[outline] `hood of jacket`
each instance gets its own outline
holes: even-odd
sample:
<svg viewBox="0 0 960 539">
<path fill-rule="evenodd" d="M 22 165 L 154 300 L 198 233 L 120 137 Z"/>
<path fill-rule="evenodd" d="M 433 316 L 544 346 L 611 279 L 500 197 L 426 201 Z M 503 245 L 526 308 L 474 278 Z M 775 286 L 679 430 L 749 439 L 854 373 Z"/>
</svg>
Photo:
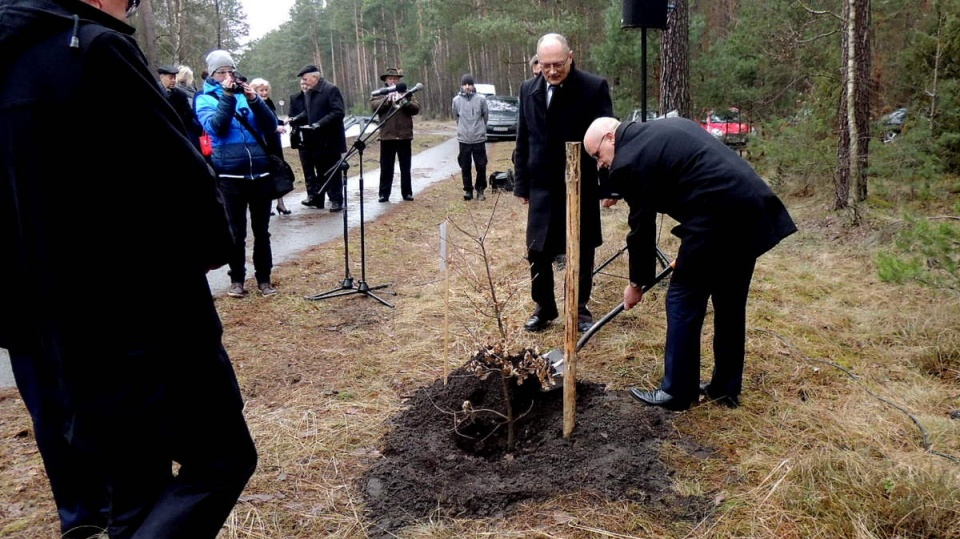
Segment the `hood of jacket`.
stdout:
<svg viewBox="0 0 960 539">
<path fill-rule="evenodd" d="M 94 7 L 79 0 L 4 0 L 0 5 L 0 50 L 11 51 L 47 39 L 60 33 L 64 34 L 63 47 L 68 48 L 79 48 L 78 33 L 80 24 L 85 21 L 94 22 L 121 33 L 131 35 L 135 32 L 133 27 Z"/>
</svg>

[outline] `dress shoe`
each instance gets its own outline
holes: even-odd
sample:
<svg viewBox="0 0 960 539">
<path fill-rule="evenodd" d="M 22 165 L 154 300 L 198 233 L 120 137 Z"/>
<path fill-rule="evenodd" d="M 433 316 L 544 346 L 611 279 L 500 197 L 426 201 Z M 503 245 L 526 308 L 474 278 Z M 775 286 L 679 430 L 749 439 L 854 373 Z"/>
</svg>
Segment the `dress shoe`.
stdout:
<svg viewBox="0 0 960 539">
<path fill-rule="evenodd" d="M 343 209 L 343 204 L 339 202 L 331 202 L 331 206 L 330 207 L 329 212 L 333 213 L 342 211 Z"/>
<path fill-rule="evenodd" d="M 631 396 L 647 405 L 661 407 L 670 410 L 679 411 L 688 409 L 692 405 L 690 401 L 681 400 L 672 396 L 661 389 L 645 391 L 638 388 L 631 388 L 629 391 Z"/>
<path fill-rule="evenodd" d="M 700 394 L 706 396 L 708 400 L 721 404 L 730 408 L 735 408 L 739 407 L 739 398 L 735 396 L 733 397 L 719 394 L 715 391 L 713 391 L 708 383 L 704 382 L 699 385 L 699 390 Z"/>
<path fill-rule="evenodd" d="M 464 190 L 464 197 L 463 195 L 464 200 L 468 201 L 473 199 L 473 191 L 469 189 L 468 190 Z"/>
<path fill-rule="evenodd" d="M 524 325 L 524 330 L 531 332 L 540 332 L 547 328 L 548 326 L 557 316 L 549 317 L 544 316 L 541 314 L 535 314 L 526 321 Z"/>
<path fill-rule="evenodd" d="M 582 321 L 578 322 L 578 329 L 580 333 L 584 333 L 588 331 L 593 327 L 594 323 L 592 322 L 585 321 Z"/>
<path fill-rule="evenodd" d="M 318 201 L 316 197 L 309 197 L 307 198 L 302 200 L 301 203 L 302 205 L 310 207 L 317 207 L 317 203 Z M 322 202 L 320 202 L 320 206 L 318 207 L 322 207 Z"/>
<path fill-rule="evenodd" d="M 477 197 L 478 201 L 482 201 L 486 200 L 486 197 L 483 189 L 477 189 Z"/>
<path fill-rule="evenodd" d="M 384 203 L 388 202 L 389 198 L 390 197 L 384 196 L 380 196 L 377 202 Z"/>
<path fill-rule="evenodd" d="M 414 198 L 412 194 L 407 194 L 409 195 L 404 195 L 403 198 L 404 201 L 414 201 Z"/>
</svg>

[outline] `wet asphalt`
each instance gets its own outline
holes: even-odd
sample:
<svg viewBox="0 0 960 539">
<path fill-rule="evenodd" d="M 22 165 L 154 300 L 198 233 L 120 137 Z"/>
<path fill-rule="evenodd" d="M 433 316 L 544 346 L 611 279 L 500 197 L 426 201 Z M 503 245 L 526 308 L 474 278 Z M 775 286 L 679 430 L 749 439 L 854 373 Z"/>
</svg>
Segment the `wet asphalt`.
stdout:
<svg viewBox="0 0 960 539">
<path fill-rule="evenodd" d="M 363 179 L 361 188 L 361 170 L 352 167 L 348 172 L 345 213 L 331 213 L 326 209 L 316 209 L 301 205 L 300 201 L 306 197 L 302 190 L 291 192 L 284 199 L 287 208 L 293 212 L 289 215 L 278 215 L 271 218 L 270 229 L 274 265 L 295 259 L 305 250 L 328 241 L 342 238 L 344 233 L 344 214 L 348 230 L 358 226 L 361 221 L 361 195 L 363 222 L 371 222 L 398 204 L 416 204 L 416 200 L 410 202 L 402 200 L 399 185 L 399 170 L 395 169 L 393 189 L 389 203 L 378 202 L 380 168 L 362 170 Z M 460 172 L 457 161 L 458 145 L 454 132 L 449 140 L 413 156 L 411 169 L 414 197 L 429 185 L 449 179 Z M 227 266 L 208 273 L 208 281 L 214 296 L 224 293 L 231 283 Z M 14 382 L 7 350 L 0 348 L 0 388 L 14 387 Z M 248 229 L 247 242 L 247 292 L 257 290 L 253 278 L 252 247 L 252 234 Z"/>
</svg>

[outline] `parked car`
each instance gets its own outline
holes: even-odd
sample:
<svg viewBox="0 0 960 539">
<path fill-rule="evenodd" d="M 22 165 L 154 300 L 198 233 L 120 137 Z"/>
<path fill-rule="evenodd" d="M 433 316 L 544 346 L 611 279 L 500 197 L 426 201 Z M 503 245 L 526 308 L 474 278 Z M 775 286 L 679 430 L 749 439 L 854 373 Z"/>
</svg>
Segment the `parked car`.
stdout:
<svg viewBox="0 0 960 539">
<path fill-rule="evenodd" d="M 625 121 L 640 121 L 643 116 L 643 111 L 639 108 L 633 110 L 631 114 L 627 117 Z M 649 121 L 657 119 L 657 113 L 655 109 L 654 110 L 648 109 L 646 112 L 646 120 Z"/>
<path fill-rule="evenodd" d="M 345 136 L 348 138 L 355 138 L 359 136 L 361 132 L 368 134 L 378 127 L 378 120 L 374 116 L 364 115 L 351 115 L 346 115 L 343 121 Z"/>
<path fill-rule="evenodd" d="M 881 125 L 882 141 L 886 143 L 893 141 L 896 137 L 900 135 L 907 117 L 908 108 L 899 108 L 881 117 L 880 121 Z"/>
<path fill-rule="evenodd" d="M 753 132 L 753 127 L 744 114 L 736 106 L 725 110 L 711 110 L 707 112 L 704 119 L 699 122 L 709 133 L 731 147 L 741 147 L 746 145 Z"/>
<path fill-rule="evenodd" d="M 489 113 L 489 117 L 486 130 L 488 140 L 516 140 L 519 115 L 519 98 L 511 96 L 492 96 L 487 98 L 487 104 Z"/>
</svg>

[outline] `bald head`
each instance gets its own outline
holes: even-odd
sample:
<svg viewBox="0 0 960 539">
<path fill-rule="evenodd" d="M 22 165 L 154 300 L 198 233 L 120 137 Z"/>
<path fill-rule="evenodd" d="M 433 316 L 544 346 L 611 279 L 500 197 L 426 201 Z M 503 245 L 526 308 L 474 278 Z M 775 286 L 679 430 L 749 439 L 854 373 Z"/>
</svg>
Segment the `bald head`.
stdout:
<svg viewBox="0 0 960 539">
<path fill-rule="evenodd" d="M 609 117 L 600 117 L 592 122 L 586 132 L 583 140 L 584 150 L 596 160 L 598 168 L 608 168 L 612 162 L 615 154 L 614 141 L 615 143 L 615 133 L 621 122 L 615 118 Z"/>
</svg>

